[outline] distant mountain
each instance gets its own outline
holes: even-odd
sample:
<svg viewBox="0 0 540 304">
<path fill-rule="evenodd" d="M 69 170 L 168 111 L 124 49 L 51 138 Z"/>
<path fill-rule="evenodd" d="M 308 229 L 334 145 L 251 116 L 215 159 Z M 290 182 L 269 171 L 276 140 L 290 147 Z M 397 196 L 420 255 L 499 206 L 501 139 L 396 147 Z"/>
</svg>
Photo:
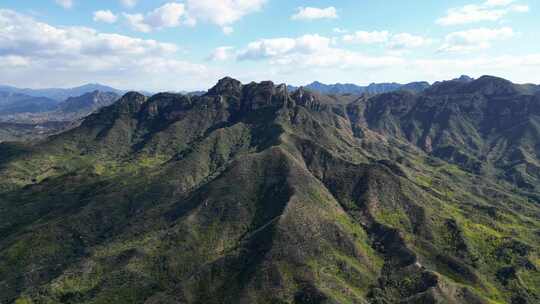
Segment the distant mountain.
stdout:
<svg viewBox="0 0 540 304">
<path fill-rule="evenodd" d="M 0 303 L 26 303 L 339 304 L 496 304 L 540 304 L 540 94 L 501 78 L 485 76 L 478 79 L 442 81 L 419 93 L 402 90 L 373 95 L 326 95 L 303 88 L 293 91 L 269 81 L 245 84 L 226 77 L 202 96 L 162 93 L 148 97 L 131 91 L 113 104 L 89 115 L 75 128 L 34 144 L 0 143 Z"/>
<path fill-rule="evenodd" d="M 452 80 L 452 81 L 456 81 L 464 83 L 468 83 L 474 81 L 474 78 L 472 78 L 466 75 L 461 75 L 460 77 Z"/>
<path fill-rule="evenodd" d="M 0 115 L 23 113 L 34 113 L 50 111 L 55 109 L 58 105 L 58 101 L 49 98 L 43 97 L 35 97 L 19 93 L 8 92 L 4 92 L 0 91 Z"/>
<path fill-rule="evenodd" d="M 60 103 L 54 100 L 43 97 L 32 97 L 17 93 L 12 93 L 0 92 L 0 122 L 3 123 L 4 128 L 0 134 L 0 141 L 21 141 L 38 139 L 78 125 L 78 121 L 88 115 L 102 108 L 111 105 L 121 97 L 114 92 L 106 92 L 94 91 L 77 97 L 70 97 L 65 101 Z"/>
<path fill-rule="evenodd" d="M 58 112 L 67 114 L 70 113 L 77 113 L 81 115 L 85 116 L 103 107 L 108 106 L 112 104 L 121 97 L 119 95 L 113 92 L 104 92 L 96 90 L 97 91 L 90 92 L 77 97 L 69 97 L 66 101 L 62 102 L 59 106 Z"/>
<path fill-rule="evenodd" d="M 348 94 L 353 94 L 357 95 L 366 94 L 378 94 L 396 91 L 399 90 L 407 90 L 415 92 L 420 92 L 431 86 L 426 82 L 416 82 L 407 84 L 391 83 L 373 83 L 367 86 L 361 86 L 349 83 L 345 84 L 337 84 L 329 85 L 316 81 L 303 87 L 306 89 L 324 94 L 331 94 L 335 95 Z M 288 86 L 289 90 L 294 90 L 298 87 Z"/>
<path fill-rule="evenodd" d="M 10 86 L 0 86 L 0 92 L 4 92 L 24 94 L 29 96 L 38 97 L 45 97 L 59 101 L 64 101 L 68 98 L 73 97 L 77 97 L 87 93 L 90 93 L 95 91 L 108 92 L 112 92 L 122 96 L 126 91 L 116 89 L 109 86 L 98 84 L 87 84 L 77 87 L 64 89 L 60 88 L 34 89 L 29 89 L 25 88 L 23 89 Z"/>
<path fill-rule="evenodd" d="M 0 92 L 0 101 L 4 100 L 4 103 L 0 103 L 0 121 L 20 123 L 31 123 L 49 121 L 70 121 L 82 118 L 103 107 L 108 106 L 115 102 L 121 96 L 113 92 L 102 92 L 98 90 L 75 97 L 70 97 L 62 103 L 45 97 L 32 97 L 17 93 L 10 93 Z M 8 96 L 3 99 L 2 96 Z"/>
</svg>

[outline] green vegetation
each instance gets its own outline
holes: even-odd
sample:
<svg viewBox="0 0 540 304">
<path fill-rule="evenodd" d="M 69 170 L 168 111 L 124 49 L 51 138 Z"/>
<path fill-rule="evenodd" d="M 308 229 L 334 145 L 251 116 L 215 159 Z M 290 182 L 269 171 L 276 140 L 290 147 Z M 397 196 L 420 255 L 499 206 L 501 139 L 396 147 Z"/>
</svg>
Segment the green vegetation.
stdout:
<svg viewBox="0 0 540 304">
<path fill-rule="evenodd" d="M 341 102 L 305 92 L 291 94 L 269 82 L 245 85 L 227 77 L 201 98 L 164 93 L 150 98 L 131 92 L 113 105 L 88 117 L 79 127 L 37 144 L 0 144 L 0 303 L 207 303 L 494 303 L 537 303 L 540 299 L 540 174 L 536 169 L 537 123 L 526 124 L 520 133 L 498 114 L 525 115 L 534 122 L 540 114 L 531 106 L 539 100 L 516 91 L 497 98 L 474 94 L 483 90 L 452 83 L 432 87 L 421 95 L 403 91 Z M 530 108 L 529 112 L 508 108 L 511 102 Z M 467 113 L 484 113 L 486 121 Z M 491 125 L 492 120 L 506 125 Z"/>
</svg>

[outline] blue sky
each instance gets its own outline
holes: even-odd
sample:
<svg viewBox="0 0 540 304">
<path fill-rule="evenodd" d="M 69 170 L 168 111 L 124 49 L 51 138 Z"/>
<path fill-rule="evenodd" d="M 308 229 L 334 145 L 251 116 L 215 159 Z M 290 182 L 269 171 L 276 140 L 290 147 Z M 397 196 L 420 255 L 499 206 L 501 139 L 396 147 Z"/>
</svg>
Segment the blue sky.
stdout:
<svg viewBox="0 0 540 304">
<path fill-rule="evenodd" d="M 467 0 L 463 1 L 393 0 L 342 0 L 336 1 L 314 0 L 183 0 L 179 1 L 121 0 L 3 0 L 0 4 L 0 83 L 25 87 L 68 87 L 90 82 L 99 82 L 125 89 L 166 90 L 188 90 L 208 88 L 221 77 L 232 76 L 245 82 L 267 80 L 298 85 L 316 80 L 328 83 L 345 82 L 351 83 L 433 81 L 454 78 L 464 73 L 476 77 L 486 74 L 501 76 L 516 82 L 540 83 L 540 16 L 536 0 Z"/>
</svg>

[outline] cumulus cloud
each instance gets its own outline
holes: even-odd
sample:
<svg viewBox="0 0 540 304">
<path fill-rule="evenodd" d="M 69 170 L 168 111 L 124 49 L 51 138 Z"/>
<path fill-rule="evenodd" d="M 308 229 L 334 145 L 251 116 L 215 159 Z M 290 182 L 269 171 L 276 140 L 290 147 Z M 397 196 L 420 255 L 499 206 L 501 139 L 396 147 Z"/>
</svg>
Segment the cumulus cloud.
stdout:
<svg viewBox="0 0 540 304">
<path fill-rule="evenodd" d="M 484 4 L 487 6 L 493 6 L 491 7 L 502 6 L 506 6 L 516 1 L 514 0 L 487 0 Z"/>
<path fill-rule="evenodd" d="M 218 1 L 212 0 L 186 0 L 187 14 L 191 19 L 191 23 L 193 24 L 200 20 L 201 21 L 208 22 L 219 26 L 223 28 L 225 33 L 231 32 L 232 25 L 246 15 L 256 12 L 262 9 L 267 0 L 222 0 Z M 226 29 L 228 27 L 231 29 Z"/>
<path fill-rule="evenodd" d="M 145 40 L 116 34 L 102 33 L 88 27 L 66 27 L 60 28 L 36 21 L 32 18 L 9 10 L 0 10 L 0 54 L 19 55 L 40 58 L 47 58 L 61 56 L 72 58 L 78 56 L 98 56 L 102 55 L 111 56 L 140 55 L 162 55 L 178 51 L 177 45 L 166 43 L 161 43 L 154 40 Z"/>
<path fill-rule="evenodd" d="M 234 47 L 228 46 L 223 46 L 215 49 L 208 59 L 214 61 L 225 61 L 230 59 L 234 57 L 233 53 Z"/>
<path fill-rule="evenodd" d="M 331 41 L 329 38 L 318 35 L 305 35 L 297 38 L 284 38 L 262 39 L 248 44 L 247 48 L 240 53 L 238 58 L 241 60 L 256 60 L 284 55 L 294 52 L 299 53 L 315 53 L 317 50 L 328 49 Z"/>
<path fill-rule="evenodd" d="M 508 14 L 512 12 L 524 13 L 529 11 L 529 7 L 526 5 L 511 5 L 516 1 L 510 0 L 487 0 L 486 2 L 479 4 L 471 4 L 456 8 L 452 8 L 448 10 L 446 15 L 436 20 L 437 24 L 445 26 L 460 25 L 485 21 L 498 21 Z"/>
<path fill-rule="evenodd" d="M 392 49 L 398 50 L 402 49 L 406 49 L 422 47 L 431 43 L 430 39 L 408 33 L 400 33 L 392 36 L 389 42 L 388 46 Z"/>
<path fill-rule="evenodd" d="M 171 27 L 175 27 L 180 25 L 180 19 L 185 13 L 185 8 L 183 4 L 175 3 L 167 3 L 162 6 L 156 9 L 147 15 L 147 22 L 152 26 L 156 28 Z"/>
<path fill-rule="evenodd" d="M 529 12 L 529 6 L 527 5 L 513 5 L 511 8 L 512 11 L 520 13 L 524 13 Z"/>
<path fill-rule="evenodd" d="M 132 8 L 136 6 L 138 1 L 136 0 L 120 0 L 121 4 L 125 7 L 130 8 Z"/>
<path fill-rule="evenodd" d="M 175 77 L 178 81 L 197 78 L 199 82 L 210 70 L 203 65 L 193 63 L 178 59 L 179 46 L 173 44 L 160 42 L 153 40 L 136 38 L 112 33 L 103 33 L 87 27 L 57 27 L 38 21 L 31 17 L 9 10 L 0 10 L 0 65 L 18 67 L 11 72 L 0 75 L 0 82 L 22 82 L 29 86 L 33 83 L 41 83 L 46 82 L 54 86 L 53 81 L 63 82 L 78 79 L 82 81 L 104 81 L 112 84 L 117 83 L 121 86 L 134 85 L 138 83 L 148 88 L 153 84 L 144 81 L 151 81 L 152 75 L 144 73 L 166 73 L 166 77 Z M 45 74 L 52 76 L 45 78 L 40 76 Z M 21 68 L 24 73 L 16 74 Z M 158 78 L 163 81 L 161 74 Z"/>
<path fill-rule="evenodd" d="M 382 44 L 394 50 L 401 50 L 405 49 L 422 47 L 431 43 L 430 39 L 408 33 L 403 33 L 393 34 L 388 31 L 359 31 L 342 36 L 342 41 L 347 43 L 370 44 Z"/>
<path fill-rule="evenodd" d="M 373 68 L 388 67 L 402 62 L 401 58 L 389 56 L 368 56 L 361 53 L 333 47 L 330 38 L 314 34 L 316 35 L 306 35 L 295 38 L 285 38 L 263 39 L 249 43 L 246 47 L 237 53 L 237 60 L 268 60 L 272 65 L 285 66 L 299 68 L 324 68 L 347 69 L 356 67 Z"/>
<path fill-rule="evenodd" d="M 506 27 L 497 29 L 481 28 L 455 32 L 448 34 L 445 38 L 445 43 L 440 47 L 439 51 L 450 52 L 468 52 L 478 50 L 487 49 L 491 47 L 491 43 L 496 40 L 505 40 L 513 37 L 515 34 L 512 28 Z"/>
<path fill-rule="evenodd" d="M 145 22 L 145 16 L 141 14 L 131 14 L 123 13 L 123 15 L 126 20 L 128 24 L 133 30 L 146 33 L 152 31 L 152 27 Z"/>
<path fill-rule="evenodd" d="M 129 24 L 134 30 L 142 32 L 148 32 L 157 29 L 176 27 L 181 25 L 181 18 L 185 16 L 186 13 L 184 4 L 176 3 L 167 3 L 145 15 L 139 14 L 129 14 L 125 13 L 123 14 Z"/>
<path fill-rule="evenodd" d="M 118 16 L 117 16 L 109 10 L 101 10 L 94 12 L 94 15 L 93 20 L 97 22 L 102 22 L 111 24 L 116 22 L 118 20 Z"/>
<path fill-rule="evenodd" d="M 370 31 L 372 32 L 364 31 L 358 31 L 354 33 L 346 35 L 342 38 L 344 42 L 356 43 L 369 44 L 380 43 L 387 42 L 389 38 L 390 34 L 388 31 Z"/>
<path fill-rule="evenodd" d="M 304 20 L 327 19 L 334 19 L 338 18 L 337 11 L 335 7 L 331 6 L 326 8 L 306 7 L 299 7 L 297 13 L 290 17 L 293 20 Z"/>
<path fill-rule="evenodd" d="M 209 0 L 187 0 L 186 4 L 190 15 L 194 18 L 210 22 L 222 26 L 229 25 L 239 20 L 246 15 L 260 10 L 266 2 L 266 0 L 223 0 L 219 1 Z"/>
<path fill-rule="evenodd" d="M 176 27 L 181 25 L 194 26 L 200 21 L 207 22 L 220 26 L 225 34 L 230 34 L 234 32 L 232 25 L 246 15 L 260 10 L 267 0 L 222 0 L 218 1 L 210 0 L 188 0 L 184 3 L 169 2 L 154 10 L 145 14 L 133 14 L 123 13 L 124 17 L 133 30 L 144 32 L 150 32 L 157 29 Z"/>
<path fill-rule="evenodd" d="M 72 7 L 73 7 L 73 0 L 55 0 L 56 3 L 64 8 L 68 9 Z"/>
</svg>

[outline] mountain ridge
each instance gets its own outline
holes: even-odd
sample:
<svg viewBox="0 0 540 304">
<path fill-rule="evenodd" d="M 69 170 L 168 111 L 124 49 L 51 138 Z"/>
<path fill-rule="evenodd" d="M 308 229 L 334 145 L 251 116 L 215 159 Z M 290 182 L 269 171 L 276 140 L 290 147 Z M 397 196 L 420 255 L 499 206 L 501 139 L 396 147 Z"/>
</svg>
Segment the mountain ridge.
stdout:
<svg viewBox="0 0 540 304">
<path fill-rule="evenodd" d="M 489 77 L 463 86 L 452 83 L 419 93 L 400 91 L 340 100 L 301 88 L 291 93 L 286 86 L 267 82 L 245 84 L 226 77 L 202 96 L 162 93 L 147 97 L 133 91 L 87 117 L 80 126 L 36 144 L 0 144 L 0 245 L 0 294 L 5 301 L 89 303 L 113 299 L 119 303 L 478 303 L 534 303 L 540 299 L 538 257 L 540 238 L 539 176 L 535 170 L 540 96 Z"/>
<path fill-rule="evenodd" d="M 324 94 L 354 94 L 358 95 L 365 94 L 378 94 L 401 90 L 409 90 L 415 92 L 421 92 L 431 85 L 427 82 L 412 82 L 407 84 L 391 83 L 372 83 L 366 86 L 361 86 L 349 83 L 344 84 L 338 83 L 331 85 L 322 83 L 318 81 L 304 86 L 307 89 Z M 299 88 L 294 86 L 289 86 L 289 90 L 293 91 Z"/>
<path fill-rule="evenodd" d="M 39 89 L 19 88 L 11 86 L 0 85 L 0 92 L 4 92 L 19 93 L 35 97 L 44 97 L 56 100 L 62 102 L 71 97 L 77 97 L 94 91 L 111 92 L 115 93 L 120 95 L 125 93 L 126 91 L 116 89 L 112 87 L 104 85 L 98 84 L 91 84 L 87 84 L 71 88 L 51 88 Z"/>
</svg>

